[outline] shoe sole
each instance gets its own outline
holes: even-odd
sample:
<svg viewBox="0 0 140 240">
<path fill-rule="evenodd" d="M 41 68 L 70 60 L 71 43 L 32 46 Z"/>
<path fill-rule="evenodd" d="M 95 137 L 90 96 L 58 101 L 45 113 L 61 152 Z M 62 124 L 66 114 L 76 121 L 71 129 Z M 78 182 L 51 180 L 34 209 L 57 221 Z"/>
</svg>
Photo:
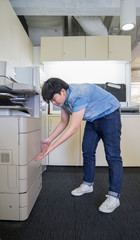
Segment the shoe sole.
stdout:
<svg viewBox="0 0 140 240">
<path fill-rule="evenodd" d="M 105 213 L 112 213 L 116 208 L 120 206 L 120 202 L 113 210 L 104 210 L 99 207 L 99 211 Z"/>
<path fill-rule="evenodd" d="M 76 193 L 78 194 L 74 193 L 71 192 L 71 195 L 76 196 L 81 196 L 87 193 L 89 193 L 93 192 L 93 189 L 82 193 Z"/>
</svg>

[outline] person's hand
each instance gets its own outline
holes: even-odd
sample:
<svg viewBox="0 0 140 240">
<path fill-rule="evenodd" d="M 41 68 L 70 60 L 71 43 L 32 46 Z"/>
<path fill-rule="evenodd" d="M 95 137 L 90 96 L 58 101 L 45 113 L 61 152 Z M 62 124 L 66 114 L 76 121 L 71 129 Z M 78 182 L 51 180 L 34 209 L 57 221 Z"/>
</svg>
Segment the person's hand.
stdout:
<svg viewBox="0 0 140 240">
<path fill-rule="evenodd" d="M 51 151 L 52 150 L 51 147 L 52 146 L 48 146 L 46 149 L 44 146 L 43 151 L 40 152 L 35 158 L 36 162 L 37 161 L 41 159 L 48 155 Z"/>
<path fill-rule="evenodd" d="M 51 143 L 48 139 L 46 139 L 42 141 L 41 150 L 41 151 L 35 158 L 35 160 L 39 160 L 46 156 L 48 154 L 46 154 L 49 147 Z"/>
</svg>

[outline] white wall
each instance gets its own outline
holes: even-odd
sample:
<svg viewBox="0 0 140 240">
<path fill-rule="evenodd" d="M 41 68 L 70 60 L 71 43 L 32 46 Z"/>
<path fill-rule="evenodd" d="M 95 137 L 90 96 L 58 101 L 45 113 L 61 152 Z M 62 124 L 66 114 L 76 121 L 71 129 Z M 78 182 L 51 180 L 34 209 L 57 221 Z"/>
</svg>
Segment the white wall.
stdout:
<svg viewBox="0 0 140 240">
<path fill-rule="evenodd" d="M 38 66 L 38 65 L 42 65 L 41 61 L 40 60 L 40 47 L 33 47 L 33 65 Z"/>
<path fill-rule="evenodd" d="M 81 62 L 76 61 L 76 62 L 72 61 L 70 61 L 65 62 L 48 62 L 44 63 L 44 68 L 46 79 L 46 80 L 51 77 L 58 77 L 62 79 L 68 83 L 83 83 L 87 82 L 92 83 L 103 83 L 107 82 L 120 83 L 128 84 L 126 82 L 126 73 L 127 69 L 126 67 L 127 63 L 123 61 L 79 61 Z"/>
<path fill-rule="evenodd" d="M 32 65 L 33 47 L 31 42 L 24 29 L 10 4 L 8 0 L 0 0 L 0 60 L 2 61 L 6 61 L 12 65 L 13 66 L 30 66 Z"/>
<path fill-rule="evenodd" d="M 67 61 L 63 62 L 45 62 L 44 65 L 44 70 L 46 78 L 46 80 L 49 78 L 53 77 L 57 77 L 62 79 L 68 83 L 84 83 L 86 82 L 99 84 L 109 82 L 121 84 L 126 84 L 126 98 L 127 98 L 125 103 L 122 103 L 122 106 L 130 106 L 131 102 L 131 97 L 130 86 L 131 76 L 130 71 L 131 73 L 131 67 L 129 62 L 123 61 Z"/>
</svg>

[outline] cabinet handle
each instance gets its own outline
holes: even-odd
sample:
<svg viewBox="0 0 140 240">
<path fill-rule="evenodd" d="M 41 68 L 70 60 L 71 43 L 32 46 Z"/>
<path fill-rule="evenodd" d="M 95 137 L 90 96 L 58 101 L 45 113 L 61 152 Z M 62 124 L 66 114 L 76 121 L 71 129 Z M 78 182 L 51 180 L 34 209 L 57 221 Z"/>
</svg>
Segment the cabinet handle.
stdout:
<svg viewBox="0 0 140 240">
<path fill-rule="evenodd" d="M 49 122 L 49 133 L 51 133 L 52 129 L 52 119 L 50 119 Z"/>
</svg>

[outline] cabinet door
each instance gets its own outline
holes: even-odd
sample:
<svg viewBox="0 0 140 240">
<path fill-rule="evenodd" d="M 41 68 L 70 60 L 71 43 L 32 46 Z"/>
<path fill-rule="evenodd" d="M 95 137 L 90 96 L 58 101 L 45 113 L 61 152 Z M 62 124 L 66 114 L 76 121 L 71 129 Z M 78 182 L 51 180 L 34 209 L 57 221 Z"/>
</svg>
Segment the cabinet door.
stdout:
<svg viewBox="0 0 140 240">
<path fill-rule="evenodd" d="M 129 36 L 109 36 L 109 60 L 122 60 L 131 61 L 131 37 Z"/>
<path fill-rule="evenodd" d="M 140 120 L 139 115 L 135 116 L 136 115 L 130 116 L 132 115 L 122 115 L 122 127 L 121 146 L 121 153 L 123 162 L 123 166 L 140 166 L 140 145 L 139 147 L 140 139 Z"/>
<path fill-rule="evenodd" d="M 41 40 L 41 59 L 42 63 L 44 61 L 61 61 L 62 59 L 62 37 L 42 37 Z"/>
<path fill-rule="evenodd" d="M 106 166 L 108 165 L 106 160 L 105 155 L 104 149 L 103 142 L 100 140 L 98 144 L 98 146 L 96 152 L 96 166 Z M 81 147 L 82 145 L 83 136 L 84 134 L 85 122 L 83 121 L 81 125 Z M 81 153 L 80 158 L 80 165 L 83 165 L 83 161 L 82 150 L 82 146 L 80 149 Z"/>
<path fill-rule="evenodd" d="M 79 60 L 85 60 L 85 37 L 63 37 L 63 60 L 67 60 L 69 61 L 74 60 L 72 61 Z"/>
<path fill-rule="evenodd" d="M 108 60 L 108 36 L 89 36 L 87 37 L 86 38 L 86 60 Z"/>
<path fill-rule="evenodd" d="M 55 149 L 49 154 L 49 165 L 62 165 L 66 166 L 66 165 L 70 166 L 74 166 L 79 165 L 80 152 L 79 148 L 80 149 L 79 145 L 80 143 L 80 130 L 78 130 L 74 135 Z M 59 116 L 49 116 L 48 119 L 49 134 L 51 134 L 60 121 L 61 117 Z"/>
</svg>

